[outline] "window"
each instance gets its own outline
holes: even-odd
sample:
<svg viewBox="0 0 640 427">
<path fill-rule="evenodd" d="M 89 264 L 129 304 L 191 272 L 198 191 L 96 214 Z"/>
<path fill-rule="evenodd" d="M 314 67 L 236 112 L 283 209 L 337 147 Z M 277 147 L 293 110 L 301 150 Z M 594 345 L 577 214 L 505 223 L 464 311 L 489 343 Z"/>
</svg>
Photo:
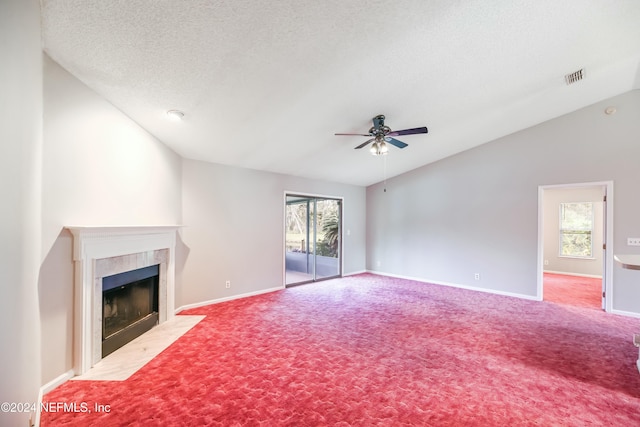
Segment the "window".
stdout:
<svg viewBox="0 0 640 427">
<path fill-rule="evenodd" d="M 560 256 L 575 257 L 592 257 L 593 250 L 592 239 L 594 218 L 593 203 L 588 202 L 582 203 L 560 203 Z"/>
</svg>

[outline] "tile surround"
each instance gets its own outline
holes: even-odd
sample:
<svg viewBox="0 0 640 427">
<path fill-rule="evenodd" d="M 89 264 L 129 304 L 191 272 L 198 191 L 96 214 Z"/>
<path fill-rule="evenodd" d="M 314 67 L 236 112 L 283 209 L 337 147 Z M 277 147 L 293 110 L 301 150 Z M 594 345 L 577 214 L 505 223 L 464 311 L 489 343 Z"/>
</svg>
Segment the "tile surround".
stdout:
<svg viewBox="0 0 640 427">
<path fill-rule="evenodd" d="M 143 226 L 97 227 L 80 226 L 68 227 L 74 238 L 75 285 L 74 298 L 74 374 L 79 375 L 84 374 L 102 359 L 102 277 L 157 264 L 160 264 L 159 296 L 159 323 L 161 324 L 174 317 L 175 309 L 175 249 L 176 233 L 179 226 Z"/>
</svg>

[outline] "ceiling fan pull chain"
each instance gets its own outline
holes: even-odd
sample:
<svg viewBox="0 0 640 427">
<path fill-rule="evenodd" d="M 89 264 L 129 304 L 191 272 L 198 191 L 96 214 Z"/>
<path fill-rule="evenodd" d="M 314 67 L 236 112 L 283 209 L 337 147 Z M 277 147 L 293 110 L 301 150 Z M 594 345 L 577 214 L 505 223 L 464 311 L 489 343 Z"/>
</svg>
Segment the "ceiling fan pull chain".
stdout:
<svg viewBox="0 0 640 427">
<path fill-rule="evenodd" d="M 384 182 L 383 186 L 384 188 L 384 192 L 386 192 L 387 176 L 387 157 L 389 156 L 383 156 L 383 174 Z"/>
</svg>

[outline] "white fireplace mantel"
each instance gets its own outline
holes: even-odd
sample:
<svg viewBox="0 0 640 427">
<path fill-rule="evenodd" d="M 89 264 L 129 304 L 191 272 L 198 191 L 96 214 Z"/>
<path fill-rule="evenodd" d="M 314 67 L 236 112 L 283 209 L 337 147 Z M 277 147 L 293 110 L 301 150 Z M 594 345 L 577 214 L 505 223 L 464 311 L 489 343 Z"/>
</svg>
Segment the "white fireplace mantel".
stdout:
<svg viewBox="0 0 640 427">
<path fill-rule="evenodd" d="M 74 302 L 74 371 L 77 376 L 86 372 L 101 359 L 102 329 L 102 277 L 152 265 L 160 264 L 159 296 L 159 322 L 161 323 L 173 317 L 175 312 L 175 257 L 176 235 L 179 225 L 160 226 L 67 226 L 73 236 L 73 257 L 75 265 Z"/>
</svg>

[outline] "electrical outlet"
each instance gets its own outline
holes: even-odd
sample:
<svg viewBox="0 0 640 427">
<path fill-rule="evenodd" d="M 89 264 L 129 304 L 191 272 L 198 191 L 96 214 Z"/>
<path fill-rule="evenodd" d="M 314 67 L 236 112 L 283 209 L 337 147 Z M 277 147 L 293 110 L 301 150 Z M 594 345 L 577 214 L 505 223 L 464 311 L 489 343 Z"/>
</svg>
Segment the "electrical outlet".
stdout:
<svg viewBox="0 0 640 427">
<path fill-rule="evenodd" d="M 231 287 L 231 283 L 230 280 L 228 280 L 225 282 L 225 286 L 227 289 Z"/>
<path fill-rule="evenodd" d="M 640 246 L 640 238 L 633 238 L 629 237 L 627 240 L 627 245 L 630 246 Z"/>
<path fill-rule="evenodd" d="M 544 265 L 549 265 L 549 260 L 544 260 Z"/>
<path fill-rule="evenodd" d="M 476 280 L 480 280 L 480 273 L 475 273 L 474 275 L 474 279 Z"/>
</svg>

